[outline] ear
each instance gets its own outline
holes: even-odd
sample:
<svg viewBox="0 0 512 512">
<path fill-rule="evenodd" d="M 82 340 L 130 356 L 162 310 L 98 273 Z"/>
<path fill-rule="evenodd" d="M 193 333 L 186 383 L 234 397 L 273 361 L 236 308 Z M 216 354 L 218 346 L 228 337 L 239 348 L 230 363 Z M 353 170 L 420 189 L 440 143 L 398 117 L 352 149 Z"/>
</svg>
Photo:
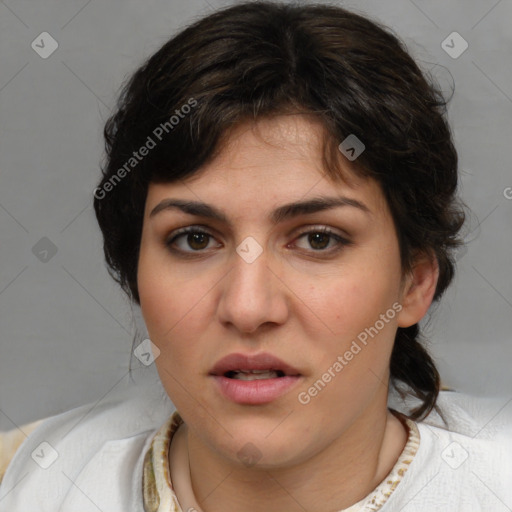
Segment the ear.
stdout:
<svg viewBox="0 0 512 512">
<path fill-rule="evenodd" d="M 416 257 L 413 267 L 405 279 L 402 294 L 402 309 L 399 314 L 397 319 L 398 327 L 408 327 L 420 321 L 424 316 L 428 310 L 432 302 L 436 288 L 439 275 L 439 268 L 437 259 L 434 254 L 427 254 L 423 253 Z"/>
</svg>

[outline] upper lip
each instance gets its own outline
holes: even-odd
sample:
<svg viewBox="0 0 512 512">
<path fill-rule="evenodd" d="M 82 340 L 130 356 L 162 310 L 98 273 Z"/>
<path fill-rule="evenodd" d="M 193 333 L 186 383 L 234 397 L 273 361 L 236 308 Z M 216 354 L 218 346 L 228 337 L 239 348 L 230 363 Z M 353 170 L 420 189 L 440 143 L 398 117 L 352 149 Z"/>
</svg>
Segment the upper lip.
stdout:
<svg viewBox="0 0 512 512">
<path fill-rule="evenodd" d="M 285 375 L 292 376 L 300 375 L 300 372 L 295 368 L 269 353 L 262 353 L 253 355 L 238 353 L 232 353 L 220 359 L 209 372 L 210 375 L 214 375 L 221 376 L 230 371 L 244 370 L 248 371 L 253 370 L 269 370 L 282 371 Z"/>
</svg>

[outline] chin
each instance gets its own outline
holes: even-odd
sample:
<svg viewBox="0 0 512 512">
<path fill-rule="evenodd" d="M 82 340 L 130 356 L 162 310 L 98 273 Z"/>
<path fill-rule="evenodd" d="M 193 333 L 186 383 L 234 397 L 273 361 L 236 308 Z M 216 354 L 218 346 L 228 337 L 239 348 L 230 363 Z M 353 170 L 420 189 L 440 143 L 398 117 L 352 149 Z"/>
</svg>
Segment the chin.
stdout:
<svg viewBox="0 0 512 512">
<path fill-rule="evenodd" d="M 224 431 L 217 449 L 223 456 L 229 459 L 234 463 L 245 467 L 249 469 L 274 470 L 292 466 L 306 459 L 307 455 L 303 451 L 304 443 L 297 443 L 298 437 L 284 428 L 276 427 L 276 422 L 266 422 L 263 429 L 253 423 L 244 426 L 240 425 L 234 432 L 232 437 L 228 436 Z"/>
</svg>

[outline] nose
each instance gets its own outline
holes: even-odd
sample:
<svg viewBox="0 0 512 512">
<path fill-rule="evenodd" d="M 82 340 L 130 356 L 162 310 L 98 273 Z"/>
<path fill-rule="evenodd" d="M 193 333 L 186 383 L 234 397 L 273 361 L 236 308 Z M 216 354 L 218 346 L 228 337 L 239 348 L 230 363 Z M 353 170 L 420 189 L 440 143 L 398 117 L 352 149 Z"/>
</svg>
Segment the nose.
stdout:
<svg viewBox="0 0 512 512">
<path fill-rule="evenodd" d="M 226 276 L 221 282 L 222 292 L 218 308 L 218 314 L 220 321 L 224 324 L 230 324 L 234 326 L 241 332 L 249 334 L 254 333 L 264 324 L 281 324 L 285 322 L 289 314 L 287 289 L 276 271 L 277 265 L 267 257 L 267 251 L 263 251 L 255 260 L 249 263 L 235 251 L 230 262 L 230 270 Z"/>
</svg>

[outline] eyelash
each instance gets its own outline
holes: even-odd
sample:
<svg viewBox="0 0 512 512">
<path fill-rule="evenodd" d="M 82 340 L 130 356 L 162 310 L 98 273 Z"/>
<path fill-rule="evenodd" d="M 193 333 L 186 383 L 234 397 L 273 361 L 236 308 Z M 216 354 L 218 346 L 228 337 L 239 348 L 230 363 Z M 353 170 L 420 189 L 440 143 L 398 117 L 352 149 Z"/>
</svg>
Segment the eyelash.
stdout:
<svg viewBox="0 0 512 512">
<path fill-rule="evenodd" d="M 207 249 L 191 251 L 184 251 L 180 249 L 176 249 L 172 247 L 177 239 L 185 235 L 192 233 L 205 235 L 212 238 L 216 238 L 212 234 L 198 227 L 192 226 L 180 229 L 175 232 L 166 240 L 165 244 L 171 252 L 175 253 L 184 257 L 193 257 L 196 255 L 201 255 L 205 253 Z M 336 233 L 329 228 L 324 226 L 322 227 L 315 228 L 299 233 L 296 239 L 299 239 L 310 234 L 319 234 L 327 235 L 332 238 L 337 242 L 338 246 L 330 249 L 312 249 L 310 252 L 318 254 L 322 253 L 330 255 L 339 251 L 345 247 L 352 245 L 352 242 Z"/>
</svg>

